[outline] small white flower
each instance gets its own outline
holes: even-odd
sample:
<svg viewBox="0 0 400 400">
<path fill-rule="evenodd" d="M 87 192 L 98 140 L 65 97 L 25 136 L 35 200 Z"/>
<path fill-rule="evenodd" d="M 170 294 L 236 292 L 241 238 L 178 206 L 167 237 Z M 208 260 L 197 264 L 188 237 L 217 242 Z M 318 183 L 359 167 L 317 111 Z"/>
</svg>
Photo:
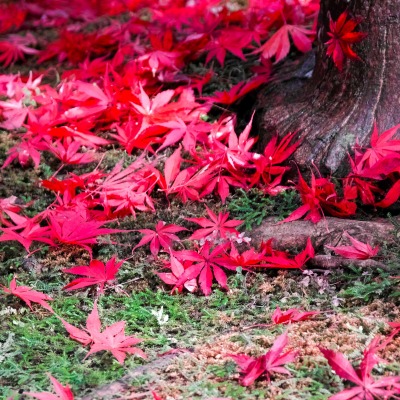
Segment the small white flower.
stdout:
<svg viewBox="0 0 400 400">
<path fill-rule="evenodd" d="M 161 308 L 158 310 L 152 310 L 151 313 L 153 315 L 156 317 L 157 321 L 160 326 L 164 325 L 168 322 L 169 318 L 168 314 L 164 314 L 163 307 L 162 305 Z"/>
</svg>

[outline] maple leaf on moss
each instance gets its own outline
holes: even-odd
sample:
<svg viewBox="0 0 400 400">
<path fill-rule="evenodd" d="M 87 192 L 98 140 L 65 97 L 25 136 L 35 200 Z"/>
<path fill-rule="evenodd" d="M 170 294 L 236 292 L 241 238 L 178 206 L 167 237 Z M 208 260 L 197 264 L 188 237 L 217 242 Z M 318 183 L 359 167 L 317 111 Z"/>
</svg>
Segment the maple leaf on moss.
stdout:
<svg viewBox="0 0 400 400">
<path fill-rule="evenodd" d="M 98 243 L 97 240 L 98 236 L 111 234 L 113 233 L 126 232 L 125 230 L 108 228 L 101 227 L 108 222 L 106 221 L 100 221 L 92 219 L 88 219 L 80 209 L 72 209 L 70 210 L 59 210 L 49 213 L 48 221 L 51 232 L 51 238 L 62 244 L 76 245 L 85 248 L 91 255 L 92 251 L 88 245 Z"/>
<path fill-rule="evenodd" d="M 184 271 L 176 282 L 173 290 L 178 289 L 187 282 L 197 279 L 199 285 L 201 290 L 205 296 L 209 296 L 212 290 L 211 289 L 214 278 L 223 289 L 228 290 L 227 279 L 226 273 L 224 272 L 223 268 L 230 270 L 235 270 L 236 266 L 231 262 L 225 258 L 223 256 L 230 242 L 226 242 L 211 249 L 211 244 L 208 240 L 206 243 L 196 251 L 192 250 L 183 250 L 174 252 L 174 256 L 181 260 L 193 261 L 193 264 L 186 269 Z"/>
<path fill-rule="evenodd" d="M 207 213 L 210 219 L 204 218 L 186 218 L 186 220 L 193 222 L 201 226 L 202 228 L 195 231 L 189 238 L 189 240 L 206 240 L 209 238 L 215 239 L 219 238 L 226 239 L 231 236 L 236 236 L 240 234 L 235 228 L 240 225 L 245 221 L 241 220 L 228 220 L 229 216 L 229 212 L 225 213 L 219 213 L 218 216 L 210 209 L 206 206 Z"/>
<path fill-rule="evenodd" d="M 54 313 L 52 307 L 46 302 L 53 300 L 51 297 L 41 292 L 33 290 L 32 288 L 25 286 L 17 286 L 16 277 L 14 277 L 10 283 L 9 287 L 4 287 L 6 286 L 0 285 L 0 287 L 5 293 L 13 295 L 18 297 L 26 303 L 32 311 L 32 307 L 31 303 L 36 303 L 40 305 L 52 313 Z"/>
<path fill-rule="evenodd" d="M 150 249 L 153 256 L 156 257 L 159 252 L 161 247 L 168 252 L 172 246 L 174 241 L 180 241 L 179 237 L 175 233 L 188 229 L 172 224 L 167 224 L 163 221 L 158 221 L 156 225 L 154 230 L 148 229 L 142 229 L 136 230 L 144 235 L 140 241 L 133 249 L 133 251 L 137 248 L 142 246 L 150 242 Z"/>
<path fill-rule="evenodd" d="M 285 223 L 297 220 L 306 215 L 305 220 L 309 220 L 313 223 L 317 223 L 322 219 L 324 210 L 334 217 L 347 217 L 355 214 L 357 206 L 353 199 L 340 199 L 336 191 L 335 184 L 328 178 L 316 178 L 312 172 L 311 177 L 311 186 L 308 185 L 302 176 L 299 170 L 299 181 L 296 187 L 304 204 L 294 211 L 286 218 L 278 223 L 279 224 Z"/>
<path fill-rule="evenodd" d="M 24 392 L 24 394 L 35 398 L 41 400 L 74 400 L 74 397 L 70 387 L 68 385 L 64 386 L 55 378 L 49 374 L 49 377 L 53 385 L 55 393 L 57 394 L 53 394 L 49 392 Z"/>
<path fill-rule="evenodd" d="M 84 345 L 89 345 L 91 346 L 89 351 L 85 357 L 85 359 L 92 354 L 101 351 L 110 351 L 120 364 L 123 364 L 127 354 L 134 354 L 144 359 L 148 358 L 143 351 L 133 346 L 141 342 L 141 340 L 133 336 L 125 336 L 125 321 L 119 321 L 107 327 L 101 332 L 101 323 L 98 312 L 97 301 L 95 301 L 92 312 L 89 315 L 86 322 L 86 328 L 82 330 L 61 319 L 62 323 L 72 339 Z"/>
<path fill-rule="evenodd" d="M 99 285 L 99 292 L 103 294 L 105 284 L 114 280 L 117 273 L 123 262 L 116 262 L 116 256 L 114 256 L 105 264 L 99 260 L 92 260 L 88 266 L 78 266 L 67 269 L 63 269 L 64 273 L 79 275 L 84 277 L 73 280 L 62 289 L 69 291 L 75 290 L 94 285 Z"/>
<path fill-rule="evenodd" d="M 47 150 L 60 160 L 63 164 L 72 165 L 76 165 L 90 163 L 95 161 L 94 153 L 92 152 L 79 153 L 79 151 L 82 147 L 81 143 L 77 141 L 65 140 L 62 142 L 61 140 L 57 140 L 50 145 Z"/>
<path fill-rule="evenodd" d="M 277 373 L 290 375 L 289 371 L 282 365 L 292 362 L 296 357 L 298 352 L 291 350 L 282 354 L 283 349 L 288 345 L 288 335 L 286 331 L 276 339 L 272 347 L 266 354 L 256 358 L 245 355 L 246 354 L 230 355 L 230 356 L 239 366 L 242 376 L 239 383 L 244 386 L 249 386 L 257 379 L 263 375 L 265 375 L 269 383 L 270 381 L 272 373 Z"/>
<path fill-rule="evenodd" d="M 354 30 L 361 20 L 357 18 L 348 18 L 348 12 L 344 11 L 335 22 L 330 17 L 330 32 L 327 33 L 330 38 L 325 44 L 328 46 L 327 51 L 327 55 L 331 57 L 339 70 L 342 71 L 344 61 L 346 57 L 355 60 L 360 60 L 359 56 L 354 51 L 351 47 L 352 44 L 357 43 L 364 39 L 368 34 L 361 32 L 354 32 Z"/>
<path fill-rule="evenodd" d="M 396 399 L 400 393 L 400 376 L 385 376 L 376 380 L 370 375 L 375 365 L 384 361 L 375 354 L 385 347 L 388 342 L 387 340 L 382 341 L 382 339 L 378 334 L 371 342 L 364 352 L 359 367 L 355 369 L 345 356 L 341 353 L 320 347 L 319 349 L 327 360 L 330 366 L 339 377 L 355 384 L 352 388 L 346 389 L 330 397 L 329 400 L 346 400 L 369 399 Z"/>
<path fill-rule="evenodd" d="M 304 321 L 309 319 L 315 315 L 322 313 L 319 311 L 311 311 L 307 312 L 294 308 L 282 312 L 278 305 L 271 317 L 274 324 L 287 324 Z"/>
<path fill-rule="evenodd" d="M 37 150 L 41 150 L 37 144 L 38 140 L 27 140 L 20 142 L 8 150 L 7 155 L 8 155 L 1 168 L 3 169 L 10 165 L 16 158 L 22 167 L 26 167 L 32 159 L 35 169 L 39 168 L 40 162 L 40 152 Z M 7 121 L 6 120 L 7 124 L 0 124 L 0 128 L 13 129 L 21 127 L 25 119 L 27 114 L 24 110 L 19 110 L 23 112 L 17 116 L 17 122 L 15 119 L 16 114 L 13 114 L 12 120 Z M 18 117 L 22 115 L 22 120 Z M 28 110 L 25 108 L 26 112 Z M 1 101 L 0 104 L 1 107 Z"/>
<path fill-rule="evenodd" d="M 4 228 L 0 228 L 3 233 L 0 237 L 0 242 L 7 241 L 17 241 L 24 246 L 24 247 L 28 253 L 33 241 L 42 242 L 48 244 L 52 246 L 55 244 L 50 237 L 50 231 L 49 227 L 45 226 L 44 227 L 40 226 L 40 222 L 37 214 L 37 216 L 30 219 L 23 217 L 25 219 L 20 221 L 21 223 L 17 225 Z"/>
<path fill-rule="evenodd" d="M 176 284 L 187 268 L 188 269 L 192 264 L 192 262 L 188 260 L 181 262 L 175 257 L 174 257 L 172 251 L 170 254 L 170 261 L 165 263 L 165 267 L 170 268 L 170 272 L 157 272 L 157 274 L 163 282 L 169 285 L 174 285 L 173 291 L 178 290 L 179 294 L 183 289 L 184 286 L 189 292 L 194 292 L 198 288 L 196 277 L 190 280 L 186 280 L 182 285 L 177 287 Z"/>
</svg>

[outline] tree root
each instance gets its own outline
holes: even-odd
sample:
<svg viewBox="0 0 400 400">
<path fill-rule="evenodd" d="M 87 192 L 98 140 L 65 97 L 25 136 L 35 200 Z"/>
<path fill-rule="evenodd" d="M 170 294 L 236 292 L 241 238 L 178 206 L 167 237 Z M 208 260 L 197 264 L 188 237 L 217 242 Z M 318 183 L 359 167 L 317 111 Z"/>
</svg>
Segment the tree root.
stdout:
<svg viewBox="0 0 400 400">
<path fill-rule="evenodd" d="M 319 254 L 310 260 L 310 265 L 322 268 L 323 271 L 336 268 L 353 266 L 363 268 L 378 268 L 387 271 L 391 269 L 381 262 L 370 259 L 363 260 L 353 259 L 348 259 L 341 257 L 336 256 L 324 255 Z"/>
<path fill-rule="evenodd" d="M 274 238 L 274 248 L 281 250 L 299 250 L 305 247 L 308 238 L 310 237 L 317 255 L 310 261 L 310 265 L 315 268 L 321 268 L 321 271 L 342 267 L 348 267 L 352 265 L 363 268 L 380 268 L 386 271 L 391 269 L 379 261 L 369 259 L 365 260 L 349 259 L 337 256 L 327 255 L 326 245 L 332 246 L 345 245 L 349 244 L 347 239 L 342 234 L 347 231 L 353 237 L 363 242 L 368 243 L 374 246 L 385 244 L 391 244 L 399 241 L 398 235 L 395 233 L 393 224 L 388 219 L 382 219 L 370 221 L 348 220 L 330 217 L 327 217 L 315 225 L 309 221 L 295 221 L 283 224 L 277 224 L 274 218 L 269 218 L 264 221 L 261 226 L 249 233 L 253 245 L 258 246 L 263 241 Z"/>
<path fill-rule="evenodd" d="M 128 373 L 121 378 L 113 382 L 94 389 L 87 395 L 79 399 L 82 400 L 99 400 L 122 399 L 135 398 L 135 396 L 139 399 L 145 397 L 146 393 L 134 395 L 126 395 L 131 392 L 132 384 L 133 379 L 147 374 L 152 375 L 156 375 L 175 361 L 177 357 L 184 353 L 183 351 L 177 351 L 165 355 L 158 358 L 153 361 L 129 371 Z"/>
<path fill-rule="evenodd" d="M 336 246 L 346 243 L 343 239 L 343 233 L 346 231 L 352 236 L 361 241 L 369 243 L 374 246 L 386 243 L 393 243 L 397 240 L 394 230 L 393 224 L 387 219 L 378 219 L 371 221 L 349 220 L 330 217 L 327 217 L 319 222 L 314 224 L 309 221 L 294 221 L 289 223 L 277 224 L 275 218 L 267 218 L 260 226 L 249 233 L 253 244 L 257 246 L 263 241 L 274 238 L 274 247 L 282 250 L 295 249 L 299 249 L 305 246 L 308 238 L 311 238 L 313 245 L 317 252 L 322 253 L 325 245 Z"/>
</svg>

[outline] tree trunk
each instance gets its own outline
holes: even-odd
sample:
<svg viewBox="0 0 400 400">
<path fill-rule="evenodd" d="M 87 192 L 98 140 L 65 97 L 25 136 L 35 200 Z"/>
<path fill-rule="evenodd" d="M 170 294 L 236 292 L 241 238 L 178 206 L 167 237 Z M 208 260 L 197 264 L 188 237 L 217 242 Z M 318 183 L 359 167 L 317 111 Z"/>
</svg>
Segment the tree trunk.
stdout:
<svg viewBox="0 0 400 400">
<path fill-rule="evenodd" d="M 288 132 L 298 131 L 302 144 L 294 156 L 295 160 L 302 169 L 308 168 L 313 161 L 323 172 L 332 172 L 339 176 L 346 173 L 348 151 L 357 139 L 362 146 L 368 146 L 374 121 L 376 119 L 380 132 L 400 123 L 400 0 L 321 0 L 321 7 L 318 24 L 317 35 L 318 46 L 316 52 L 314 70 L 310 69 L 310 55 L 294 70 L 290 71 L 291 67 L 284 66 L 286 71 L 277 73 L 276 78 L 277 83 L 271 83 L 267 89 L 259 95 L 257 103 L 257 125 L 259 138 L 261 150 L 274 134 L 284 135 Z M 363 61 L 346 60 L 342 73 L 337 69 L 330 58 L 326 56 L 326 42 L 330 38 L 326 35 L 329 30 L 329 14 L 334 21 L 347 8 L 351 17 L 360 17 L 362 20 L 357 30 L 367 33 L 367 37 L 352 47 Z"/>
</svg>

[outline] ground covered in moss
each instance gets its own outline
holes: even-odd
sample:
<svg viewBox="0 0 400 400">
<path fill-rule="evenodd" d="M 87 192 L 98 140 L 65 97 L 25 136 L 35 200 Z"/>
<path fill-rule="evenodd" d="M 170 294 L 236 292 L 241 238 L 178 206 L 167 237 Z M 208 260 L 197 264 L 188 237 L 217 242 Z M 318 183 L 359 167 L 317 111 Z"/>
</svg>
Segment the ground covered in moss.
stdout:
<svg viewBox="0 0 400 400">
<path fill-rule="evenodd" d="M 272 72 L 286 56 L 294 62 L 301 52 L 311 49 L 320 1 L 276 2 L 261 6 L 258 1 L 221 1 L 172 2 L 118 1 L 92 8 L 95 2 L 81 0 L 54 6 L 43 0 L 19 12 L 10 1 L 0 6 L 0 34 L 13 50 L 10 54 L 0 46 L 0 164 L 0 264 L 0 399 L 30 399 L 28 392 L 53 391 L 49 375 L 73 390 L 75 400 L 126 399 L 202 400 L 213 399 L 325 399 L 353 385 L 334 373 L 319 348 L 341 352 L 357 367 L 367 346 L 379 335 L 389 338 L 394 329 L 389 324 L 400 320 L 400 244 L 399 201 L 394 189 L 399 181 L 399 172 L 386 166 L 379 179 L 366 168 L 374 153 L 380 163 L 388 155 L 362 148 L 369 157 L 353 156 L 359 170 L 344 179 L 321 177 L 314 166 L 303 174 L 310 186 L 298 184 L 304 178 L 288 160 L 299 145 L 295 133 L 272 138 L 266 149 L 257 149 L 252 120 L 255 89 L 268 83 Z M 281 222 L 306 205 L 310 208 L 303 216 L 316 222 L 330 216 L 368 220 L 381 216 L 392 228 L 392 235 L 379 244 L 379 253 L 367 256 L 378 261 L 377 268 L 363 268 L 357 263 L 332 269 L 310 268 L 311 251 L 299 246 L 280 253 L 264 236 L 262 246 L 252 247 L 251 234 L 267 219 Z M 89 348 L 69 335 L 62 320 L 82 330 L 96 305 L 103 328 L 125 320 L 125 334 L 142 339 L 137 347 L 145 352 L 147 360 L 130 355 L 120 364 L 109 350 L 88 355 Z M 246 387 L 232 355 L 264 356 L 276 339 L 287 330 L 290 339 L 286 349 L 299 351 L 297 357 L 285 367 L 290 374 L 274 372 L 270 381 L 262 377 Z M 106 283 L 103 294 L 96 283 L 69 292 L 66 287 L 77 276 L 64 271 L 97 260 L 106 263 L 113 258 L 123 262 L 115 278 Z M 400 376 L 400 335 L 396 335 L 377 352 L 384 361 L 375 366 L 373 376 Z M 98 234 L 90 243 L 54 233 L 57 215 L 77 232 L 80 224 L 103 223 L 103 228 L 122 230 L 112 234 Z M 266 45 L 286 23 L 303 30 L 302 47 L 295 39 L 288 55 L 276 48 L 272 55 Z M 138 246 L 146 230 L 153 230 L 160 223 L 181 227 L 172 243 L 162 244 L 159 253 L 148 243 Z M 12 280 L 48 296 L 53 313 L 34 302 L 31 309 L 22 298 L 8 294 Z M 274 324 L 271 318 L 277 309 L 319 312 L 311 318 L 289 324 Z M 212 265 L 213 274 L 185 275 L 200 253 L 207 264 L 217 248 L 220 265 Z M 208 233 L 197 232 L 213 214 L 234 223 L 228 229 L 221 220 Z M 174 261 L 185 271 L 172 283 L 161 274 L 172 271 Z M 8 26 L 1 11 L 6 8 L 16 19 Z M 26 234 L 25 227 L 32 226 L 42 234 Z M 28 41 L 21 43 L 13 36 L 16 32 Z M 274 259 L 273 266 L 261 265 Z M 302 262 L 294 257 L 306 254 Z"/>
</svg>

